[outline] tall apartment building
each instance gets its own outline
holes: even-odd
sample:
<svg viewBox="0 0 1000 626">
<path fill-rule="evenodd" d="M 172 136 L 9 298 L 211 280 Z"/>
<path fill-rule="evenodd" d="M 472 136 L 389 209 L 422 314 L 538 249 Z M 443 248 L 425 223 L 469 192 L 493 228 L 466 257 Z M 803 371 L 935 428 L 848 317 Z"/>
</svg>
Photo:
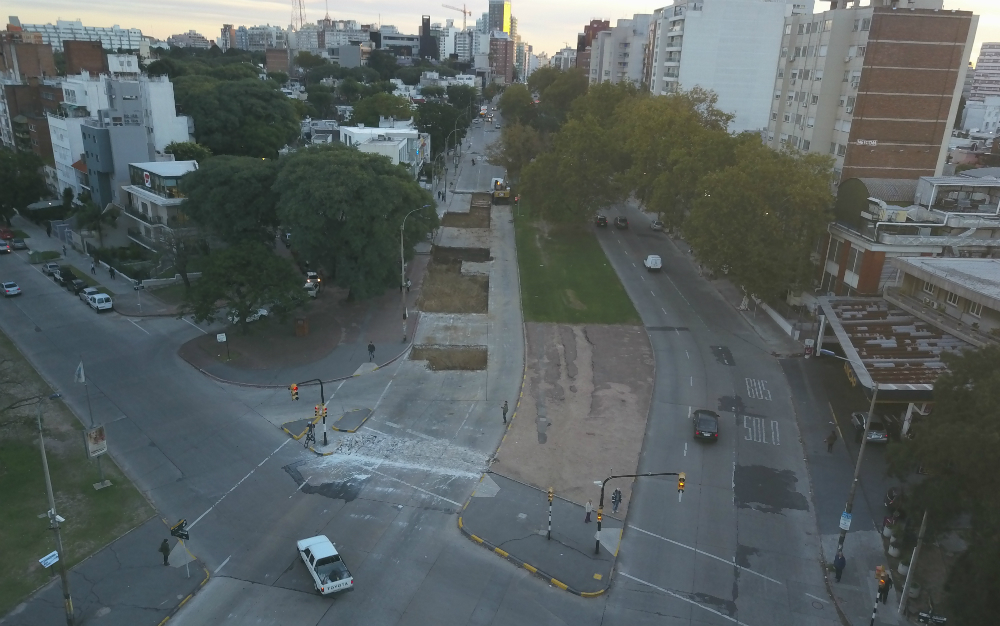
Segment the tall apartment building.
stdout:
<svg viewBox="0 0 1000 626">
<path fill-rule="evenodd" d="M 490 40 L 490 68 L 494 77 L 503 77 L 505 85 L 513 83 L 514 58 L 515 51 L 514 43 L 506 33 L 494 32 Z"/>
<path fill-rule="evenodd" d="M 183 48 L 192 48 L 207 49 L 212 47 L 213 43 L 196 31 L 191 30 L 186 33 L 172 35 L 167 38 L 168 45 Z"/>
<path fill-rule="evenodd" d="M 235 27 L 231 24 L 224 24 L 221 29 L 220 33 L 220 37 L 217 42 L 218 46 L 223 52 L 227 52 L 228 50 L 237 48 L 237 39 Z"/>
<path fill-rule="evenodd" d="M 14 30 L 0 32 L 0 78 L 20 83 L 30 77 L 51 77 L 56 75 L 56 71 L 52 47 L 47 44 L 36 43 L 37 39 L 14 27 Z"/>
<path fill-rule="evenodd" d="M 968 99 L 972 101 L 983 102 L 987 96 L 1000 96 L 1000 42 L 987 42 L 982 44 L 979 56 L 976 62 L 971 91 Z"/>
<path fill-rule="evenodd" d="M 57 194 L 69 187 L 76 197 L 90 188 L 83 148 L 82 126 L 89 118 L 100 110 L 109 108 L 107 83 L 112 77 L 106 73 L 94 75 L 84 71 L 76 75 L 68 76 L 62 82 L 62 102 L 57 112 L 49 113 L 47 117 L 53 154 Z"/>
<path fill-rule="evenodd" d="M 598 33 L 612 29 L 609 20 L 592 20 L 589 24 L 585 25 L 583 32 L 578 34 L 577 38 L 576 59 L 576 67 L 581 67 L 589 72 L 590 66 L 592 44 L 594 39 Z"/>
<path fill-rule="evenodd" d="M 812 12 L 812 0 L 677 0 L 672 4 L 654 11 L 649 36 L 646 77 L 650 92 L 655 95 L 667 95 L 681 89 L 690 90 L 696 86 L 711 90 L 718 94 L 718 108 L 736 115 L 729 129 L 736 132 L 751 130 L 761 131 L 766 127 L 771 105 L 771 85 L 773 68 L 778 61 L 785 18 L 793 14 Z"/>
<path fill-rule="evenodd" d="M 549 65 L 557 69 L 565 71 L 576 66 L 576 57 L 577 53 L 575 49 L 567 47 L 560 50 L 552 56 Z"/>
<path fill-rule="evenodd" d="M 794 15 L 786 19 L 773 92 L 767 140 L 774 149 L 786 145 L 800 150 L 833 155 L 838 181 L 853 178 L 913 179 L 941 174 L 979 18 L 968 11 L 942 10 L 942 0 L 873 0 L 873 6 L 861 6 L 854 4 L 813 15 Z"/>
<path fill-rule="evenodd" d="M 288 32 L 279 26 L 263 25 L 265 26 L 238 27 L 237 32 L 237 48 L 255 52 L 264 52 L 268 49 L 283 49 L 288 47 Z"/>
<path fill-rule="evenodd" d="M 610 82 L 614 84 L 627 81 L 638 85 L 642 83 L 645 56 L 649 38 L 649 28 L 653 16 L 649 14 L 635 14 L 632 19 L 619 19 L 614 28 L 597 33 L 591 46 L 589 74 L 589 80 L 591 84 Z"/>
<path fill-rule="evenodd" d="M 63 47 L 63 42 L 68 40 L 87 41 L 100 41 L 104 49 L 115 51 L 122 49 L 139 51 L 141 56 L 148 57 L 148 42 L 144 40 L 141 30 L 133 28 L 124 29 L 117 25 L 110 27 L 92 27 L 84 26 L 80 20 L 71 21 L 65 20 L 59 20 L 54 24 L 25 24 L 21 25 L 24 30 L 39 33 L 42 38 L 42 42 L 51 46 L 54 51 L 61 51 Z M 17 17 L 11 17 L 11 23 L 17 22 Z"/>
<path fill-rule="evenodd" d="M 488 23 L 488 31 L 500 31 L 511 35 L 511 4 L 510 0 L 489 0 Z"/>
</svg>

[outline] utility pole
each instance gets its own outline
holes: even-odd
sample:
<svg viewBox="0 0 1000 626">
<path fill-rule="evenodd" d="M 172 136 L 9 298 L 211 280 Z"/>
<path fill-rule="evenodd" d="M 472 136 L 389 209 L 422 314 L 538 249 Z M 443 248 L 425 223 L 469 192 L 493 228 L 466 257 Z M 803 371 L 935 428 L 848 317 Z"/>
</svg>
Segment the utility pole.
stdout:
<svg viewBox="0 0 1000 626">
<path fill-rule="evenodd" d="M 918 534 L 917 543 L 912 554 L 909 566 L 903 587 L 901 592 L 900 603 L 898 610 L 898 615 L 903 616 L 905 613 L 907 598 L 911 583 L 911 578 L 915 570 L 926 528 L 928 519 L 928 511 L 925 510 Z"/>
<path fill-rule="evenodd" d="M 57 552 L 59 556 L 60 577 L 62 584 L 64 603 L 66 614 L 66 622 L 68 626 L 74 626 L 74 613 L 66 569 L 66 557 L 61 538 L 60 525 L 61 517 L 57 515 L 50 475 L 45 448 L 41 417 L 41 407 L 43 400 L 39 399 L 37 407 L 37 420 L 39 435 L 39 441 L 49 506 L 48 515 L 50 522 L 50 529 L 55 531 Z M 52 394 L 49 399 L 57 398 L 61 394 Z"/>
<path fill-rule="evenodd" d="M 842 549 L 844 545 L 848 529 L 850 525 L 850 517 L 852 513 L 863 458 L 878 392 L 878 383 L 873 381 L 873 389 L 871 402 L 868 414 L 865 423 L 865 428 L 862 437 L 861 446 L 860 446 L 853 479 L 845 506 L 844 513 L 846 517 L 847 523 L 841 522 L 841 528 L 838 543 L 838 549 Z"/>
</svg>

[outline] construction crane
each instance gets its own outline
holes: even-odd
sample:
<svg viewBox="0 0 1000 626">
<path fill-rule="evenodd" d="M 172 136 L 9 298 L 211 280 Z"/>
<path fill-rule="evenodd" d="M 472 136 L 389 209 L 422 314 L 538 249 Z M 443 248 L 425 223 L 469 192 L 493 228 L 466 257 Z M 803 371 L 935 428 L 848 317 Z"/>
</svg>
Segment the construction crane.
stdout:
<svg viewBox="0 0 1000 626">
<path fill-rule="evenodd" d="M 466 17 L 472 15 L 472 13 L 466 9 L 466 5 L 464 5 L 460 8 L 444 4 L 441 5 L 445 8 L 447 8 L 452 10 L 461 12 L 463 15 L 463 31 L 466 30 L 467 25 L 466 22 Z"/>
</svg>

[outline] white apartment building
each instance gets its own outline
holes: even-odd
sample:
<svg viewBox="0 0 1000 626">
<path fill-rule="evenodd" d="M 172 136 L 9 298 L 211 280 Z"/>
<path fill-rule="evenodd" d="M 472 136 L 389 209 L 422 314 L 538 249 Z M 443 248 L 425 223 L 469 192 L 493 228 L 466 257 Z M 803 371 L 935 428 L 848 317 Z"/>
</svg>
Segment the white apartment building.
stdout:
<svg viewBox="0 0 1000 626">
<path fill-rule="evenodd" d="M 995 96 L 986 96 L 982 102 L 968 101 L 963 111 L 962 129 L 971 132 L 996 134 L 1000 128 L 1000 95 Z"/>
<path fill-rule="evenodd" d="M 352 127 L 340 126 L 340 139 L 343 144 L 355 147 L 362 152 L 378 154 L 389 157 L 393 163 L 405 165 L 415 179 L 424 163 L 430 162 L 430 134 L 420 132 L 407 121 L 397 121 L 380 120 L 380 127 L 371 127 L 360 126 Z M 387 127 L 381 127 L 382 122 Z"/>
<path fill-rule="evenodd" d="M 550 65 L 555 68 L 561 70 L 567 70 L 575 66 L 575 62 L 577 53 L 574 48 L 567 47 L 560 50 L 551 57 Z"/>
<path fill-rule="evenodd" d="M 438 44 L 439 59 L 443 60 L 447 60 L 449 56 L 456 53 L 457 42 L 460 34 L 462 32 L 459 28 L 455 27 L 453 19 L 447 19 L 444 28 L 439 24 L 432 24 L 431 30 L 437 34 Z"/>
<path fill-rule="evenodd" d="M 718 108 L 735 115 L 729 131 L 739 132 L 766 128 L 771 106 L 773 71 L 778 61 L 785 18 L 793 14 L 812 12 L 813 0 L 677 0 L 672 4 L 654 11 L 649 35 L 651 46 L 646 58 L 649 65 L 646 74 L 650 92 L 655 95 L 667 95 L 680 89 L 689 90 L 696 86 L 718 93 Z"/>
<path fill-rule="evenodd" d="M 469 62 L 473 57 L 473 45 L 475 32 L 471 30 L 466 30 L 458 32 L 455 38 L 455 47 L 454 51 L 457 57 L 460 62 Z"/>
<path fill-rule="evenodd" d="M 24 30 L 42 34 L 42 43 L 51 45 L 54 51 L 62 51 L 64 40 L 89 41 L 100 41 L 105 49 L 114 50 L 122 49 L 139 50 L 143 57 L 148 56 L 148 42 L 144 40 L 141 30 L 133 28 L 124 29 L 117 25 L 110 27 L 85 27 L 80 20 L 71 21 L 65 20 L 59 20 L 54 24 L 21 24 Z"/>
<path fill-rule="evenodd" d="M 616 25 L 609 30 L 598 33 L 594 38 L 591 49 L 591 59 L 589 71 L 589 80 L 591 84 L 610 82 L 614 84 L 627 81 L 637 85 L 642 82 L 644 63 L 649 36 L 649 28 L 653 16 L 648 14 L 635 14 L 632 19 L 619 19 Z"/>
<path fill-rule="evenodd" d="M 86 165 L 80 166 L 84 152 L 81 125 L 97 111 L 110 108 L 107 85 L 111 77 L 107 75 L 92 77 L 85 71 L 78 75 L 68 77 L 62 81 L 63 102 L 58 115 L 48 114 L 50 138 L 52 145 L 58 191 L 69 187 L 77 197 L 87 188 Z"/>
<path fill-rule="evenodd" d="M 982 44 L 981 50 L 976 64 L 969 101 L 983 102 L 987 96 L 1000 96 L 1000 42 L 987 42 Z"/>
</svg>

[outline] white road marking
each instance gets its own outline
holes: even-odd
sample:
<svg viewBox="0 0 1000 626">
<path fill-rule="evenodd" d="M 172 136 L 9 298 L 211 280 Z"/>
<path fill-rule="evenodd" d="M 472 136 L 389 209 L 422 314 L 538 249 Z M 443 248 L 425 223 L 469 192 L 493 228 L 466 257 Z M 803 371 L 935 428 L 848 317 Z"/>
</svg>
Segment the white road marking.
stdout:
<svg viewBox="0 0 1000 626">
<path fill-rule="evenodd" d="M 655 294 L 651 289 L 650 291 L 651 295 L 653 295 L 655 298 Z"/>
<path fill-rule="evenodd" d="M 204 334 L 209 334 L 204 330 L 198 326 L 187 319 L 185 318 L 181 318 L 182 320 L 191 325 L 200 331 Z"/>
<path fill-rule="evenodd" d="M 138 328 L 148 335 L 151 334 L 139 325 L 133 320 L 129 319 L 130 324 L 131 323 Z"/>
<path fill-rule="evenodd" d="M 688 444 L 686 442 L 684 445 L 684 454 L 685 458 L 687 454 L 687 448 Z"/>
<path fill-rule="evenodd" d="M 694 387 L 693 386 L 693 377 L 694 376 L 690 377 L 690 386 Z"/>
<path fill-rule="evenodd" d="M 744 415 L 743 426 L 746 429 L 745 440 L 774 445 L 780 445 L 780 440 L 778 423 L 772 419 L 770 422 L 770 432 L 771 438 L 769 442 L 768 437 L 768 430 L 764 418 L 747 416 L 749 415 Z"/>
<path fill-rule="evenodd" d="M 457 437 L 460 432 L 463 428 L 476 404 L 474 401 L 470 406 L 469 410 L 458 430 L 453 438 Z"/>
<path fill-rule="evenodd" d="M 767 381 L 760 379 L 745 378 L 745 382 L 748 395 L 752 398 L 769 401 L 772 399 L 771 394 L 767 387 Z"/>
<path fill-rule="evenodd" d="M 642 275 L 640 274 L 641 281 L 642 279 L 644 282 L 645 278 L 644 275 Z"/>
<path fill-rule="evenodd" d="M 818 597 L 808 593 L 805 593 L 806 596 L 814 599 L 824 603 L 829 604 L 829 601 Z"/>
<path fill-rule="evenodd" d="M 736 624 L 745 626 L 747 624 L 709 607 L 705 606 L 686 597 L 632 576 L 623 572 L 619 573 L 625 577 L 655 589 L 682 601 L 686 602 L 705 610 Z"/>
<path fill-rule="evenodd" d="M 665 308 L 661 307 L 661 311 L 665 314 L 666 314 Z"/>
<path fill-rule="evenodd" d="M 389 479 L 400 483 L 425 494 L 445 501 L 461 508 L 462 504 L 421 488 L 396 478 L 380 472 L 374 469 L 371 469 L 372 472 Z"/>
<path fill-rule="evenodd" d="M 690 359 L 690 355 L 688 351 L 686 350 L 685 349 L 685 353 L 688 359 Z"/>
<path fill-rule="evenodd" d="M 783 585 L 784 583 L 749 569 L 745 568 L 725 559 L 698 549 L 653 533 L 629 524 L 629 528 L 675 545 L 695 552 L 700 555 L 708 557 L 738 568 L 743 571 L 760 577 L 772 582 Z"/>
<path fill-rule="evenodd" d="M 266 457 L 254 468 L 228 491 L 224 494 L 199 517 L 187 527 L 188 529 L 192 528 L 233 491 L 238 487 L 268 460 L 283 447 L 293 439 L 286 439 L 283 443 L 276 448 L 273 452 Z"/>
<path fill-rule="evenodd" d="M 228 563 L 231 558 L 231 555 L 225 559 L 222 564 L 221 564 L 214 570 L 213 574 L 218 574 L 219 571 Z"/>
<path fill-rule="evenodd" d="M 289 500 L 291 498 L 303 488 L 308 482 L 311 478 L 311 476 L 307 478 L 294 490 L 294 492 L 289 496 Z"/>
<path fill-rule="evenodd" d="M 391 385 L 393 381 L 391 378 L 389 382 L 380 396 L 372 410 L 372 414 L 374 414 L 385 395 Z"/>
<path fill-rule="evenodd" d="M 635 263 L 633 261 L 632 265 L 633 263 L 633 267 L 637 267 Z"/>
</svg>

